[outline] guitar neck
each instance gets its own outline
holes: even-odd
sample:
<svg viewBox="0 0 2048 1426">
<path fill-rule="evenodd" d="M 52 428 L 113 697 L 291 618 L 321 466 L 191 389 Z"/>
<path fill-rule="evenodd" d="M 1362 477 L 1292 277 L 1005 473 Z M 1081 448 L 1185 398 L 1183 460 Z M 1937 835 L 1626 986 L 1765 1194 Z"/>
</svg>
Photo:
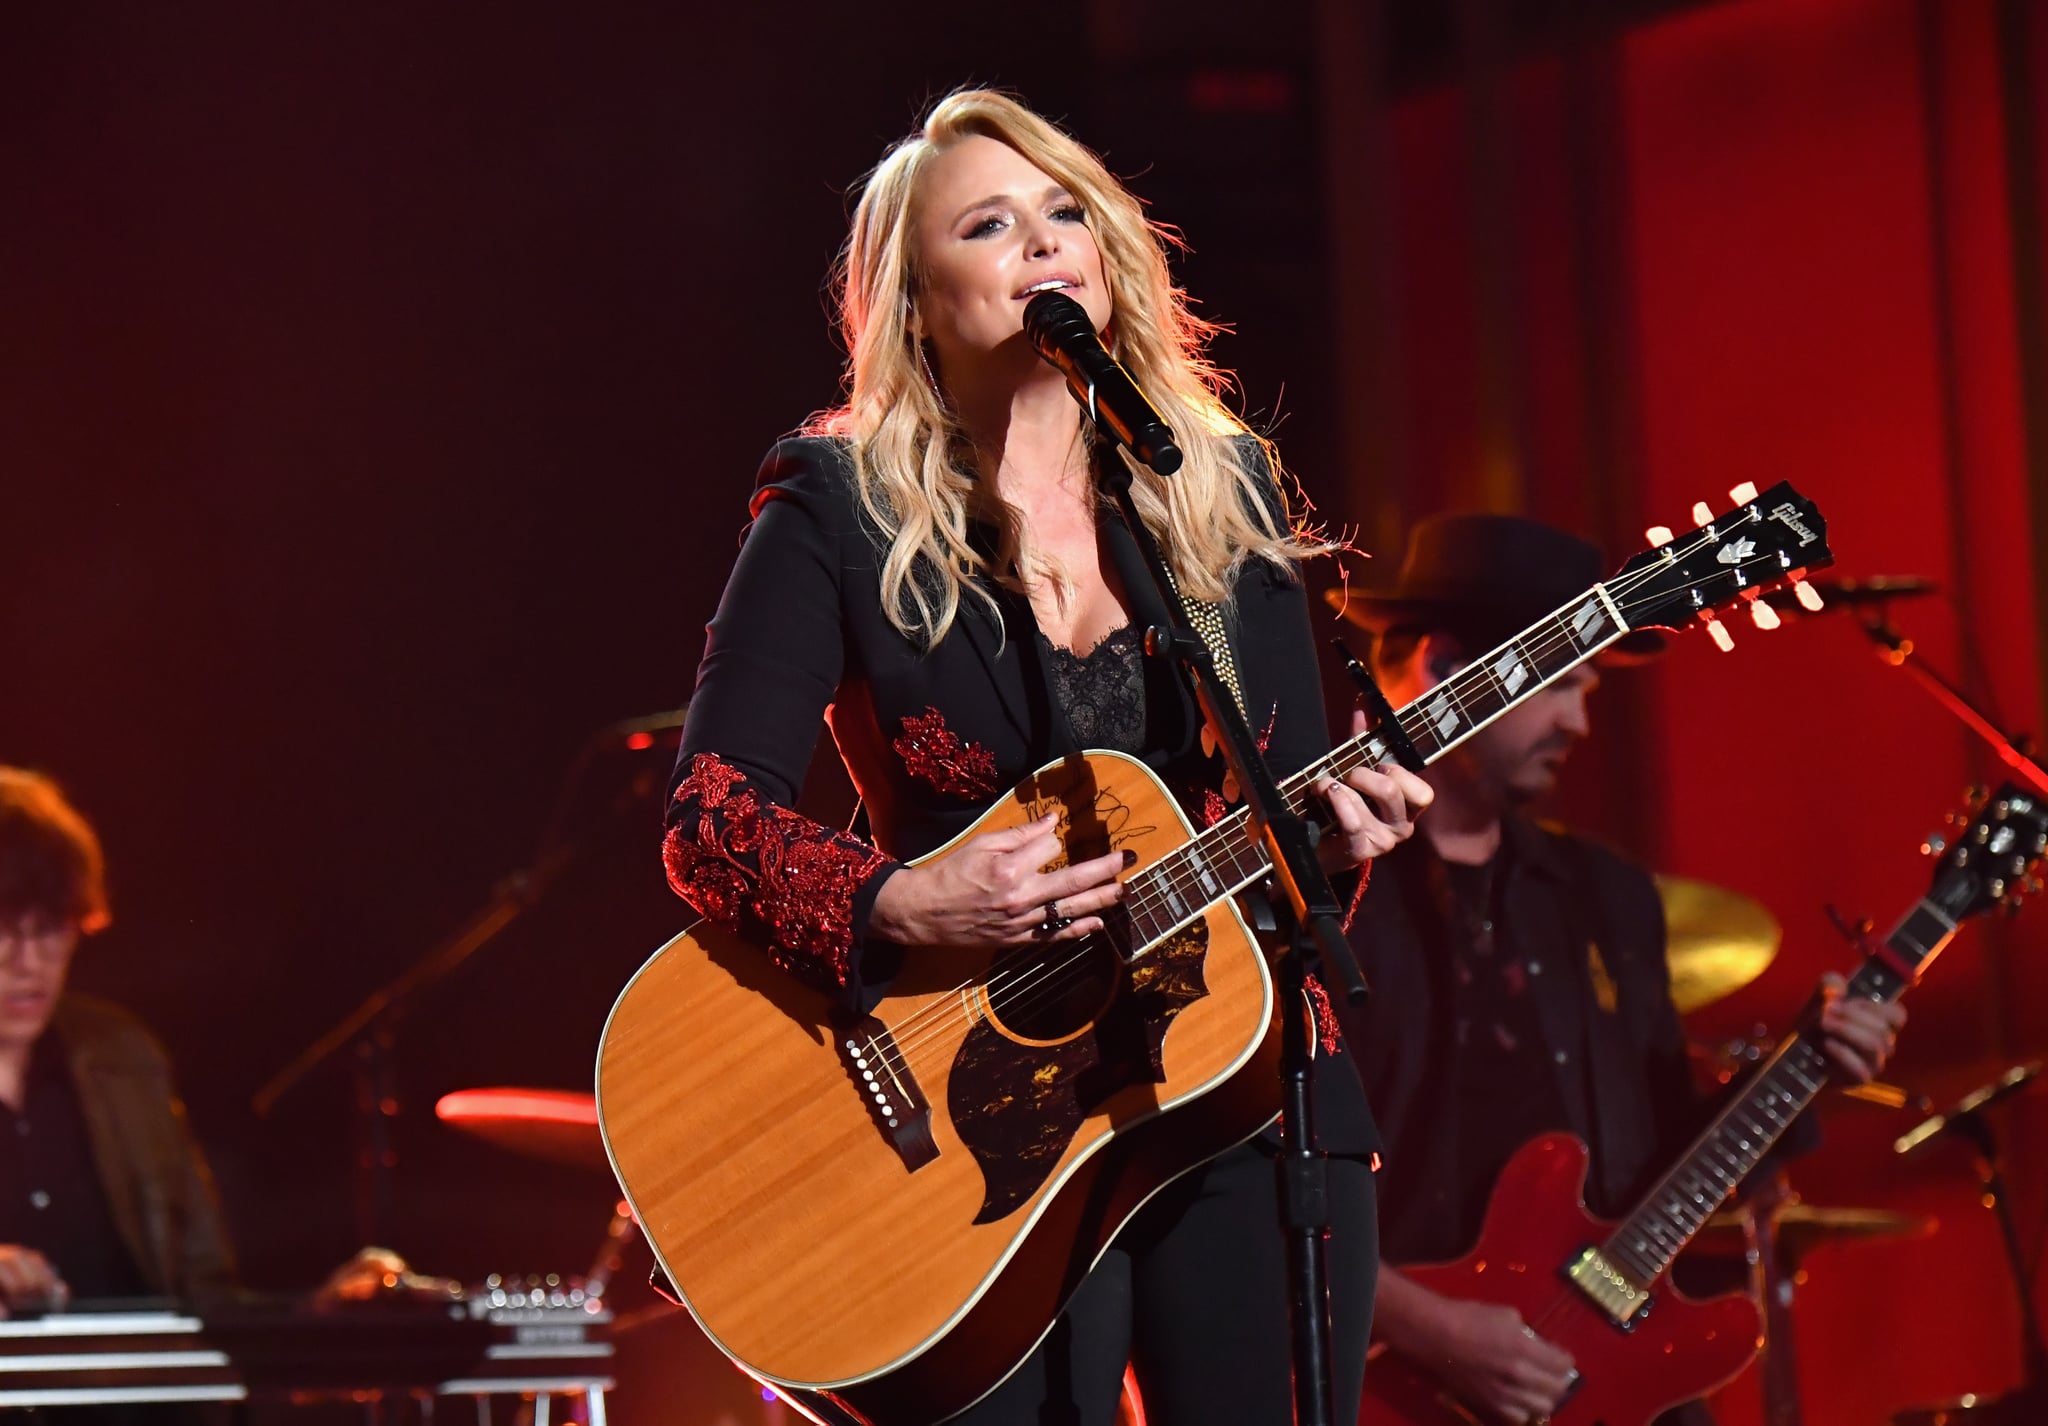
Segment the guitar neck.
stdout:
<svg viewBox="0 0 2048 1426">
<path fill-rule="evenodd" d="M 1789 1036 L 1702 1132 L 1676 1166 L 1660 1180 L 1601 1248 L 1608 1261 L 1645 1288 L 1660 1277 L 1715 1211 L 1776 1144 L 1828 1081 L 1831 1073 L 1816 1030 L 1809 1026 Z M 1849 982 L 1845 994 L 1881 1003 L 1897 999 L 1955 934 L 1957 925 L 1930 896 L 1918 903 L 1871 953 Z"/>
<path fill-rule="evenodd" d="M 1630 631 L 1606 585 L 1597 585 L 1475 661 L 1395 714 L 1395 720 L 1424 761 L 1432 763 L 1504 713 L 1565 675 Z M 1260 878 L 1271 866 L 1264 844 L 1254 833 L 1248 811 L 1240 809 L 1128 880 L 1132 946 L 1149 948 L 1220 899 Z M 1375 730 L 1349 740 L 1278 785 L 1291 810 L 1299 814 L 1312 811 L 1314 786 L 1323 778 L 1339 779 L 1358 767 L 1378 768 L 1394 756 L 1385 735 Z"/>
</svg>

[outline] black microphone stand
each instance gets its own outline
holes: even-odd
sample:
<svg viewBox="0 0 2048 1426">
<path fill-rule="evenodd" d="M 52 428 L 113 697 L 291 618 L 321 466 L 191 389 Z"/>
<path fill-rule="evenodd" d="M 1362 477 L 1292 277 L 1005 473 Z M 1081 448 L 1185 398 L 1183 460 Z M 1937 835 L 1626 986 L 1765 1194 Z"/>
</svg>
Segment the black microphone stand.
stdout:
<svg viewBox="0 0 2048 1426">
<path fill-rule="evenodd" d="M 1285 897 L 1274 906 L 1284 948 L 1277 965 L 1282 1047 L 1279 1069 L 1282 1111 L 1282 1151 L 1277 1163 L 1282 1227 L 1286 1235 L 1294 1357 L 1295 1421 L 1298 1426 L 1328 1426 L 1334 1419 L 1326 1243 L 1330 1227 L 1326 1156 L 1318 1147 L 1313 1116 L 1314 1063 L 1304 995 L 1306 976 L 1316 958 L 1334 970 L 1350 1000 L 1361 1001 L 1369 992 L 1344 936 L 1341 907 L 1316 857 L 1314 825 L 1293 811 L 1275 782 L 1241 708 L 1220 681 L 1207 644 L 1187 622 L 1162 552 L 1141 518 L 1132 496 L 1132 472 L 1113 449 L 1097 466 L 1157 586 L 1167 621 L 1146 631 L 1147 651 L 1173 660 L 1198 703 L 1237 782 Z"/>
</svg>

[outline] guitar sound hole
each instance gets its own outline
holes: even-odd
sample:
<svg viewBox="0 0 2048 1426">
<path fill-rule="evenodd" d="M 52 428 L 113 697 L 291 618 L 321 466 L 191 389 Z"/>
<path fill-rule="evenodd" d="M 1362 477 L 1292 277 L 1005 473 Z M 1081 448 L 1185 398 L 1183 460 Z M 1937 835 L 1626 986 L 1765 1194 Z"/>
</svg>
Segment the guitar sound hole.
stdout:
<svg viewBox="0 0 2048 1426">
<path fill-rule="evenodd" d="M 1064 942 L 1026 953 L 1003 965 L 989 980 L 987 992 L 995 1021 L 1010 1035 L 1025 1040 L 1056 1041 L 1074 1035 L 1098 1019 L 1116 993 L 1124 970 L 1121 960 L 1099 935 L 1080 942 Z"/>
</svg>

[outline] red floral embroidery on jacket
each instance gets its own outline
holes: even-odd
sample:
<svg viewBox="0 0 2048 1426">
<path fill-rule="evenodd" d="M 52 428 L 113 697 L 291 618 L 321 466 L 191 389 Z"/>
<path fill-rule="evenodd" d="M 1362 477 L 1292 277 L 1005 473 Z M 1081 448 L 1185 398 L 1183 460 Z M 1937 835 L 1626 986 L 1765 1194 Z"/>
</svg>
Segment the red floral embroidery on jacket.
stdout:
<svg viewBox="0 0 2048 1426">
<path fill-rule="evenodd" d="M 977 743 L 965 741 L 947 727 L 942 712 L 928 705 L 924 715 L 902 717 L 903 734 L 891 743 L 911 775 L 930 784 L 942 794 L 978 803 L 992 800 L 1000 790 L 996 780 L 996 765 L 992 751 Z"/>
<path fill-rule="evenodd" d="M 845 988 L 852 973 L 852 905 L 859 888 L 890 860 L 869 845 L 766 800 L 741 771 L 712 754 L 699 753 L 674 793 L 670 827 L 664 840 L 664 861 L 672 887 L 704 916 L 731 931 L 762 931 L 778 964 L 823 988 Z"/>
<path fill-rule="evenodd" d="M 1342 1048 L 1342 1032 L 1328 994 L 1317 977 L 1309 975 L 1304 978 L 1304 989 L 1314 1013 L 1317 1036 L 1321 1049 L 1326 1053 L 1335 1054 Z"/>
</svg>

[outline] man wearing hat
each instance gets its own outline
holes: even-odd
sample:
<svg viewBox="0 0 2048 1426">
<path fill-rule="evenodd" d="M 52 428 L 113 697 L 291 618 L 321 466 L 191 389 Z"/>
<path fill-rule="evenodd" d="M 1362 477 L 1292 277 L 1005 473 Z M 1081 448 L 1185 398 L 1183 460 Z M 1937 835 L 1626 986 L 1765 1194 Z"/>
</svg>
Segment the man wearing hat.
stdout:
<svg viewBox="0 0 2048 1426">
<path fill-rule="evenodd" d="M 1535 693 L 1434 763 L 1425 776 L 1437 795 L 1416 839 L 1377 862 L 1351 935 L 1374 996 L 1344 1026 L 1387 1148 L 1380 1188 L 1382 1268 L 1374 1331 L 1396 1350 L 1430 1368 L 1464 1401 L 1501 1422 L 1540 1422 L 1555 1409 L 1572 1382 L 1573 1360 L 1508 1308 L 1450 1300 L 1403 1277 L 1397 1265 L 1457 1259 L 1475 1243 L 1495 1181 L 1513 1152 L 1539 1133 L 1569 1130 L 1590 1144 L 1589 1207 L 1606 1217 L 1622 1213 L 1689 1142 L 1703 1120 L 1666 968 L 1664 915 L 1650 874 L 1602 845 L 1531 821 L 1530 808 L 1553 789 L 1571 748 L 1590 731 L 1588 705 L 1601 673 L 1586 663 Z M 1373 670 L 1392 704 L 1403 707 L 1600 580 L 1607 571 L 1597 546 L 1530 519 L 1453 513 L 1417 523 L 1396 584 L 1348 596 L 1342 612 L 1374 635 Z M 1854 1081 L 1873 1078 L 1889 1053 L 1903 1008 L 1844 1001 L 1832 979 L 1822 1022 L 1836 1069 Z M 1665 640 L 1652 630 L 1627 634 L 1602 657 L 1610 665 L 1655 657 Z M 1710 1421 L 1697 1403 L 1666 1420 Z"/>
</svg>

